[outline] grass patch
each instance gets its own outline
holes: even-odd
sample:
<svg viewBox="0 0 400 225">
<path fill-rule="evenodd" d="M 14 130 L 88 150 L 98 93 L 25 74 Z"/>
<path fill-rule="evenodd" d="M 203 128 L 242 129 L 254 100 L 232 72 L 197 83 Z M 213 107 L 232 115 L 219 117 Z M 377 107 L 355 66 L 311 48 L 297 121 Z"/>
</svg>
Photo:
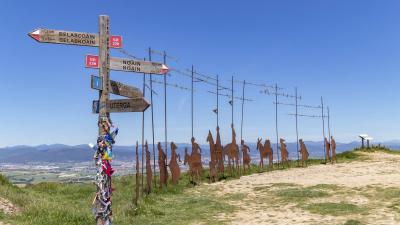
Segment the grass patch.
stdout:
<svg viewBox="0 0 400 225">
<path fill-rule="evenodd" d="M 362 213 L 366 211 L 366 209 L 353 204 L 341 202 L 342 203 L 330 203 L 328 202 L 324 203 L 317 203 L 309 204 L 303 208 L 313 213 L 324 215 L 330 215 L 337 216 L 354 214 L 358 214 Z"/>
<path fill-rule="evenodd" d="M 346 225 L 362 225 L 362 223 L 360 221 L 351 219 L 352 220 L 348 220 L 343 224 Z"/>
<path fill-rule="evenodd" d="M 292 202 L 295 203 L 302 202 L 308 199 L 313 198 L 320 198 L 330 196 L 330 194 L 324 191 L 320 190 L 315 190 L 311 188 L 288 188 L 290 189 L 279 190 L 275 191 L 275 195 L 286 201 Z"/>
</svg>

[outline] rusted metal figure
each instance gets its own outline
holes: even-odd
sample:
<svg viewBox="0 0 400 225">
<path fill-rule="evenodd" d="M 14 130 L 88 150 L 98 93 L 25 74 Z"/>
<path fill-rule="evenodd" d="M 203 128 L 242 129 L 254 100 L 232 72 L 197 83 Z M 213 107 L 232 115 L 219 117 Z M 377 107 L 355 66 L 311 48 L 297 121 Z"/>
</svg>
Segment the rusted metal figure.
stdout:
<svg viewBox="0 0 400 225">
<path fill-rule="evenodd" d="M 185 151 L 185 156 L 184 165 L 189 164 L 189 173 L 191 177 L 194 184 L 199 184 L 201 180 L 202 173 L 203 167 L 202 168 L 201 153 L 201 149 L 199 145 L 195 142 L 195 138 L 193 136 L 191 140 L 192 144 L 192 151 L 190 155 L 188 153 L 186 148 Z"/>
<path fill-rule="evenodd" d="M 257 149 L 259 150 L 260 156 L 260 161 L 259 166 L 263 171 L 264 162 L 264 158 L 268 157 L 269 159 L 269 167 L 272 168 L 273 164 L 273 151 L 272 149 L 270 140 L 267 139 L 264 144 L 264 145 L 260 142 L 263 140 L 258 138 L 257 141 Z"/>
<path fill-rule="evenodd" d="M 216 131 L 217 133 L 215 146 L 215 150 L 217 162 L 217 169 L 219 174 L 223 174 L 221 175 L 224 176 L 224 160 L 223 151 L 223 147 L 221 143 L 220 132 L 219 126 L 217 126 Z"/>
<path fill-rule="evenodd" d="M 289 168 L 289 163 L 288 159 L 289 155 L 288 153 L 287 146 L 285 143 L 285 140 L 282 138 L 280 138 L 281 155 L 282 160 L 282 164 L 284 167 L 285 163 Z"/>
<path fill-rule="evenodd" d="M 329 162 L 330 160 L 330 144 L 327 138 L 325 136 L 325 156 L 326 162 Z"/>
<path fill-rule="evenodd" d="M 193 180 L 195 175 L 193 167 L 194 162 L 193 161 L 190 154 L 188 154 L 188 149 L 186 146 L 185 148 L 184 165 L 188 165 L 189 169 L 188 171 L 190 182 L 194 183 L 194 181 Z"/>
<path fill-rule="evenodd" d="M 299 140 L 300 146 L 301 162 L 301 166 L 304 167 L 304 165 L 307 166 L 307 163 L 309 155 L 308 151 L 304 142 L 303 139 L 301 139 Z"/>
<path fill-rule="evenodd" d="M 218 166 L 217 160 L 216 143 L 215 145 L 214 140 L 210 130 L 209 130 L 207 138 L 207 142 L 209 142 L 210 154 L 209 170 L 210 178 L 210 183 L 213 182 L 215 182 L 217 179 L 218 174 L 217 171 L 217 164 Z"/>
<path fill-rule="evenodd" d="M 269 159 L 269 167 L 272 168 L 273 166 L 273 151 L 270 140 L 268 139 L 266 139 L 264 145 L 265 150 L 266 148 L 267 155 Z"/>
<path fill-rule="evenodd" d="M 331 157 L 332 163 L 337 162 L 336 155 L 336 142 L 334 138 L 333 137 L 332 135 L 331 138 Z"/>
<path fill-rule="evenodd" d="M 259 150 L 260 158 L 259 167 L 262 172 L 264 165 L 264 158 L 268 157 L 267 156 L 267 152 L 264 146 L 261 141 L 263 140 L 259 138 L 257 138 L 257 150 Z"/>
<path fill-rule="evenodd" d="M 244 140 L 241 140 L 241 148 L 243 155 L 243 171 L 245 174 L 246 170 L 246 165 L 249 173 L 250 171 L 250 166 L 251 158 L 249 152 L 250 152 L 250 148 L 245 144 Z"/>
<path fill-rule="evenodd" d="M 175 142 L 171 142 L 171 158 L 168 166 L 169 166 L 171 172 L 172 180 L 173 185 L 177 185 L 179 181 L 181 171 L 177 160 L 179 160 L 179 162 L 181 162 L 180 155 L 176 153 L 177 146 L 173 143 Z"/>
<path fill-rule="evenodd" d="M 146 179 L 147 183 L 146 184 L 146 188 L 145 190 L 147 194 L 151 193 L 152 191 L 152 187 L 153 175 L 151 163 L 151 155 L 148 147 L 148 143 L 146 140 L 145 144 L 146 158 Z"/>
<path fill-rule="evenodd" d="M 236 133 L 233 124 L 231 125 L 232 131 L 232 142 L 227 145 L 223 148 L 224 155 L 227 155 L 228 157 L 228 166 L 230 170 L 230 173 L 233 174 L 234 170 L 235 166 L 236 167 L 236 171 L 239 171 L 239 148 L 237 144 L 236 143 Z"/>
<path fill-rule="evenodd" d="M 209 164 L 209 182 L 212 183 L 217 181 L 218 179 L 217 166 L 215 161 L 210 161 Z"/>
<path fill-rule="evenodd" d="M 166 163 L 166 155 L 163 150 L 159 141 L 158 143 L 158 153 L 159 155 L 158 160 L 160 176 L 160 189 L 167 186 L 168 174 Z"/>
<path fill-rule="evenodd" d="M 216 162 L 216 157 L 217 159 L 215 148 L 216 147 L 214 141 L 211 131 L 209 129 L 208 135 L 206 140 L 207 140 L 208 143 L 209 141 L 210 156 L 210 160 L 214 162 Z"/>
</svg>

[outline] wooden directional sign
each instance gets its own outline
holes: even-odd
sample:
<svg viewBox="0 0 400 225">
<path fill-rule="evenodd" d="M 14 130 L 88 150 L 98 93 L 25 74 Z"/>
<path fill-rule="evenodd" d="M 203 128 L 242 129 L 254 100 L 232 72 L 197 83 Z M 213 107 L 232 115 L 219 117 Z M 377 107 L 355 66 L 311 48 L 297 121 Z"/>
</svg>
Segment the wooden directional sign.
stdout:
<svg viewBox="0 0 400 225">
<path fill-rule="evenodd" d="M 135 60 L 120 58 L 110 58 L 110 69 L 113 70 L 129 72 L 146 73 L 165 75 L 169 70 L 169 68 L 165 65 L 161 63 L 147 61 Z M 85 60 L 85 66 L 88 68 L 99 68 L 99 59 L 97 55 L 86 55 Z"/>
<path fill-rule="evenodd" d="M 106 111 L 110 113 L 129 112 L 142 112 L 146 110 L 150 105 L 144 98 L 137 98 L 133 99 L 126 99 L 108 100 L 105 107 L 106 107 Z M 93 100 L 92 111 L 94 113 L 99 113 L 100 107 L 104 107 L 99 104 L 99 101 L 95 100 L 94 102 Z"/>
<path fill-rule="evenodd" d="M 110 93 L 117 95 L 123 96 L 129 98 L 135 99 L 138 98 L 142 98 L 143 96 L 142 92 L 137 88 L 135 87 L 129 86 L 119 82 L 110 80 L 110 85 L 109 89 Z M 102 83 L 102 79 L 100 77 L 92 75 L 91 78 L 91 87 L 92 89 L 101 90 L 103 89 Z"/>
<path fill-rule="evenodd" d="M 99 46 L 99 34 L 79 32 L 69 31 L 58 30 L 42 29 L 41 28 L 33 31 L 28 34 L 32 38 L 39 42 L 46 43 L 50 43 L 63 44 L 72 45 L 91 46 L 95 47 Z M 109 41 L 109 47 L 114 48 L 122 48 L 122 36 L 110 36 Z"/>
</svg>

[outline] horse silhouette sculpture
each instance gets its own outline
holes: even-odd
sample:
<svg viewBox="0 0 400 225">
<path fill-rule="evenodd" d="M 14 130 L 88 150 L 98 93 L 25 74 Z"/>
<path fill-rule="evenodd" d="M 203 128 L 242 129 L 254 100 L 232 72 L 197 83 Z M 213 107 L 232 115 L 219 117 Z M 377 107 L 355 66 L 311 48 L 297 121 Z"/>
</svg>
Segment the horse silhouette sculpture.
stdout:
<svg viewBox="0 0 400 225">
<path fill-rule="evenodd" d="M 249 152 L 250 152 L 250 148 L 244 143 L 244 140 L 241 140 L 241 148 L 243 155 L 243 172 L 246 173 L 246 166 L 248 170 L 248 172 L 250 172 L 250 166 L 251 158 Z"/>
<path fill-rule="evenodd" d="M 180 169 L 178 162 L 178 161 L 181 162 L 180 155 L 176 153 L 177 146 L 173 143 L 175 142 L 171 142 L 171 158 L 168 166 L 169 166 L 171 173 L 173 186 L 178 184 L 181 172 Z"/>
<path fill-rule="evenodd" d="M 166 155 L 163 150 L 159 141 L 158 144 L 158 155 L 159 153 L 158 160 L 160 176 L 160 189 L 167 186 L 168 174 L 166 163 Z"/>
<path fill-rule="evenodd" d="M 237 144 L 236 143 L 236 133 L 232 123 L 232 142 L 226 145 L 223 149 L 224 156 L 228 156 L 228 166 L 231 174 L 233 174 L 234 170 L 239 171 L 239 148 Z"/>
<path fill-rule="evenodd" d="M 289 167 L 289 163 L 288 159 L 289 155 L 287 148 L 287 144 L 286 146 L 285 141 L 283 138 L 280 138 L 281 156 L 282 162 L 282 164 L 284 167 L 286 163 L 287 167 Z"/>
<path fill-rule="evenodd" d="M 146 158 L 146 190 L 145 190 L 147 194 L 151 193 L 152 191 L 153 174 L 151 166 L 151 155 L 148 147 L 148 143 L 147 140 L 145 144 Z"/>
<path fill-rule="evenodd" d="M 300 145 L 301 161 L 302 164 L 301 165 L 302 167 L 307 166 L 307 163 L 309 155 L 308 151 L 304 142 L 301 138 L 299 141 Z"/>
<path fill-rule="evenodd" d="M 264 144 L 264 145 L 260 142 L 263 140 L 258 138 L 257 141 L 257 149 L 259 150 L 260 158 L 259 166 L 262 171 L 264 167 L 264 158 L 269 157 L 269 167 L 272 167 L 273 165 L 273 152 L 272 150 L 270 141 L 267 139 Z"/>
</svg>

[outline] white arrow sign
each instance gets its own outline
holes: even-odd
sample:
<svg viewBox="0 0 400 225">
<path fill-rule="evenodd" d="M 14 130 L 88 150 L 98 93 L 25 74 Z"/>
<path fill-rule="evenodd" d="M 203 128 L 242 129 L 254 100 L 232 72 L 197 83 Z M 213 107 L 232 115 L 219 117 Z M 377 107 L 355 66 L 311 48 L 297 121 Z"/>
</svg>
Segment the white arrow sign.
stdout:
<svg viewBox="0 0 400 225">
<path fill-rule="evenodd" d="M 155 62 L 136 60 L 127 59 L 121 58 L 110 58 L 110 69 L 113 70 L 128 72 L 132 72 L 152 74 L 157 74 L 164 75 L 169 72 L 169 68 L 165 65 L 161 63 Z M 99 68 L 99 59 L 97 55 L 86 55 L 85 60 L 85 66 L 88 68 Z"/>
</svg>

